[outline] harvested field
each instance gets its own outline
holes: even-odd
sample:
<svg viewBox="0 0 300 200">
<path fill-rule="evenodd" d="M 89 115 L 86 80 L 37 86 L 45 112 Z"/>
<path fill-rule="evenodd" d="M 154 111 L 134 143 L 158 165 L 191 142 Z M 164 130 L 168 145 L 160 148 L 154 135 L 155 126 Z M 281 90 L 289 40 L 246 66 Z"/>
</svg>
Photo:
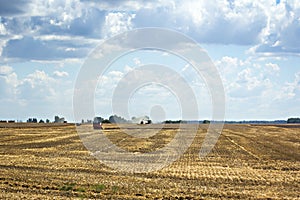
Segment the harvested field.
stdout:
<svg viewBox="0 0 300 200">
<path fill-rule="evenodd" d="M 164 169 L 155 172 L 134 174 L 117 171 L 106 166 L 92 156 L 83 145 L 77 133 L 74 125 L 70 124 L 55 125 L 51 124 L 46 125 L 14 124 L 0 124 L 0 199 L 102 199 L 221 199 L 229 198 L 236 199 L 300 199 L 300 150 L 300 126 L 246 125 L 225 125 L 223 132 L 212 152 L 206 157 L 202 159 L 198 157 L 200 148 L 206 133 L 207 125 L 201 125 L 191 146 L 181 158 Z M 162 147 L 171 140 L 174 136 L 178 127 L 174 125 L 168 125 L 157 134 L 149 138 L 134 138 L 127 135 L 113 125 L 105 125 L 104 134 L 121 148 L 134 152 L 149 152 Z M 155 130 L 155 126 L 144 131 Z"/>
</svg>

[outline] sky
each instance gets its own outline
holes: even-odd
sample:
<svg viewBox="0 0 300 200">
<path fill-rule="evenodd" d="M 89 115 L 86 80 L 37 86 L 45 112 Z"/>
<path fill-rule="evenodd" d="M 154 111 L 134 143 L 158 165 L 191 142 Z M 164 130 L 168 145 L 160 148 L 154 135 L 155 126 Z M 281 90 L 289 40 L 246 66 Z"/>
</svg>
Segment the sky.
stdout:
<svg viewBox="0 0 300 200">
<path fill-rule="evenodd" d="M 71 1 L 47 0 L 43 1 L 33 0 L 0 0 L 0 119 L 26 120 L 31 117 L 54 120 L 55 114 L 64 117 L 69 121 L 73 121 L 73 100 L 74 88 L 78 74 L 88 55 L 99 45 L 111 37 L 137 28 L 156 27 L 177 31 L 193 39 L 204 49 L 218 70 L 223 83 L 226 101 L 225 120 L 266 120 L 283 119 L 300 116 L 300 1 L 296 0 L 254 0 L 169 1 L 165 0 L 149 1 L 116 1 L 105 0 L 99 1 L 75 0 Z M 95 93 L 95 113 L 106 118 L 113 114 L 111 104 L 113 92 L 122 78 L 130 71 L 146 64 L 153 63 L 166 65 L 181 73 L 196 95 L 199 112 L 199 119 L 210 119 L 212 110 L 211 97 L 203 79 L 197 75 L 186 61 L 165 52 L 143 50 L 138 52 L 133 52 L 116 60 L 100 78 Z M 133 94 L 128 105 L 130 116 L 150 115 L 158 121 L 166 119 L 181 119 L 180 103 L 174 93 L 167 88 L 155 84 L 142 87 Z"/>
</svg>

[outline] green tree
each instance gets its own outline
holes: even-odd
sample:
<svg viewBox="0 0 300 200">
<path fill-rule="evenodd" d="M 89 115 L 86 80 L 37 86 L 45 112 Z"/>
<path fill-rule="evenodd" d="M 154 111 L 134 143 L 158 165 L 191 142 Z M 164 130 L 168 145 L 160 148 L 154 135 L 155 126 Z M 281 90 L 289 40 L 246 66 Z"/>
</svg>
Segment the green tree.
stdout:
<svg viewBox="0 0 300 200">
<path fill-rule="evenodd" d="M 287 121 L 287 123 L 300 123 L 300 118 L 289 118 Z"/>
<path fill-rule="evenodd" d="M 54 122 L 57 123 L 58 123 L 60 119 L 59 116 L 55 116 L 54 118 Z"/>
<path fill-rule="evenodd" d="M 208 120 L 203 120 L 203 124 L 210 124 L 210 121 Z"/>
</svg>

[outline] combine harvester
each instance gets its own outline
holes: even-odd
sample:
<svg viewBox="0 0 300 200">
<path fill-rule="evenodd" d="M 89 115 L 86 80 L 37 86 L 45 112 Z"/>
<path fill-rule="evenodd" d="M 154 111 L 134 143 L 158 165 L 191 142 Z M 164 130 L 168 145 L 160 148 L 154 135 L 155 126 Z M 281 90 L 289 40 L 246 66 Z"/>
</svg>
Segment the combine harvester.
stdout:
<svg viewBox="0 0 300 200">
<path fill-rule="evenodd" d="M 102 130 L 103 129 L 102 124 L 103 119 L 100 117 L 95 117 L 93 121 L 93 128 L 96 129 L 101 129 Z"/>
<path fill-rule="evenodd" d="M 152 122 L 148 116 L 143 116 L 141 117 L 135 118 L 135 116 L 132 120 L 132 123 L 141 124 L 151 124 Z"/>
</svg>

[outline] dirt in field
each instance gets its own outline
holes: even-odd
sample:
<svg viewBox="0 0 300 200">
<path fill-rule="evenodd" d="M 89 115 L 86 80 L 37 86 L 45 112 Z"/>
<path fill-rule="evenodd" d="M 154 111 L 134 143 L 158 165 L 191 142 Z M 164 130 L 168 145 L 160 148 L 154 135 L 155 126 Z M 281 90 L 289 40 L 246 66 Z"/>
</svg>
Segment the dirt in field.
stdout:
<svg viewBox="0 0 300 200">
<path fill-rule="evenodd" d="M 175 162 L 159 171 L 144 173 L 128 173 L 109 168 L 96 159 L 86 150 L 77 133 L 75 126 L 71 124 L 55 125 L 0 124 L 0 199 L 122 199 L 224 199 L 228 198 L 237 199 L 300 199 L 299 189 L 300 185 L 300 127 L 249 125 L 226 125 L 215 147 L 207 157 L 199 159 L 199 151 L 207 130 L 207 125 L 200 126 L 192 144 L 182 156 Z M 154 151 L 163 147 L 175 137 L 178 129 L 177 125 L 169 125 L 158 131 L 154 125 L 137 131 L 149 132 L 157 130 L 157 134 L 147 138 L 136 138 L 125 133 L 114 125 L 107 125 L 103 133 L 114 143 L 124 150 L 143 153 Z M 136 131 L 128 127 L 128 131 Z"/>
</svg>

